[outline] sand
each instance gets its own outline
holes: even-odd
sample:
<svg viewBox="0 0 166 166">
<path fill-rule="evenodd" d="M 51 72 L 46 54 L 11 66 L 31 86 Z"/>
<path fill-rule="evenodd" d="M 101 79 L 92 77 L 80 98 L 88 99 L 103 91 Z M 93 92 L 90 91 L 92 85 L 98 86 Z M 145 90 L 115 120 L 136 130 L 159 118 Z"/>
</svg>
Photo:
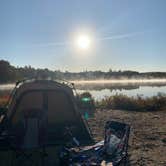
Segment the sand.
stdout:
<svg viewBox="0 0 166 166">
<path fill-rule="evenodd" d="M 111 110 L 97 110 L 95 114 L 94 118 L 89 119 L 88 123 L 91 129 L 95 140 L 99 142 L 102 138 L 103 140 L 104 132 L 104 126 L 106 121 L 110 120 L 114 120 L 127 123 L 131 126 L 131 130 L 129 142 L 129 147 L 128 151 L 129 155 L 129 161 L 130 165 L 135 166 L 166 166 L 166 111 L 150 112 L 137 112 L 133 111 Z"/>
</svg>

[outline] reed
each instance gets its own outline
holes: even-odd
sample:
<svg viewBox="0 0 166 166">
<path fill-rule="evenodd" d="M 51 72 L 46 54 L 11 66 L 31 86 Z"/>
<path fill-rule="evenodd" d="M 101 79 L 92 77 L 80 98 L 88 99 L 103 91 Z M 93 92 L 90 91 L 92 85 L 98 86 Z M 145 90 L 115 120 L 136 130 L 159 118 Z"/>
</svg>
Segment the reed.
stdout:
<svg viewBox="0 0 166 166">
<path fill-rule="evenodd" d="M 138 95 L 135 97 L 131 97 L 121 94 L 117 94 L 113 96 L 107 97 L 99 101 L 95 101 L 95 105 L 97 108 L 112 109 L 132 110 L 135 111 L 157 111 L 166 109 L 166 94 L 162 93 L 158 93 L 156 96 L 148 97 L 145 98 L 145 97 Z"/>
</svg>

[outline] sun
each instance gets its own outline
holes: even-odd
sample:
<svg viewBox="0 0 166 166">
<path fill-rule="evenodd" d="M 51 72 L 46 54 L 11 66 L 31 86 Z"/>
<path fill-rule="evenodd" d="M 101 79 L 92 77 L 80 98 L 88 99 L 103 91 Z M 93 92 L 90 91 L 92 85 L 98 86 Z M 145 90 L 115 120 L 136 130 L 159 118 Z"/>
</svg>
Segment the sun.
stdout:
<svg viewBox="0 0 166 166">
<path fill-rule="evenodd" d="M 87 35 L 81 35 L 77 37 L 76 44 L 79 49 L 81 49 L 85 50 L 89 48 L 91 44 L 91 40 L 89 36 Z"/>
</svg>

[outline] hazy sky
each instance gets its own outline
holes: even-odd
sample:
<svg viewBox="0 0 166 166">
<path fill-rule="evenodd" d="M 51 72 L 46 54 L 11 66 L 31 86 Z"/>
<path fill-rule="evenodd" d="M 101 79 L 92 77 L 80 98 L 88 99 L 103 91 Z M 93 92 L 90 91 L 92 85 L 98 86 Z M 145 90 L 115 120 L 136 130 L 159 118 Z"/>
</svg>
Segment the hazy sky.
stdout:
<svg viewBox="0 0 166 166">
<path fill-rule="evenodd" d="M 114 71 L 120 69 L 125 70 L 152 71 L 166 71 L 166 0 L 0 0 L 0 59 L 8 60 L 12 64 L 18 66 L 30 65 L 37 68 L 38 67 L 47 68 L 55 70 L 57 69 L 74 71 L 91 70 L 107 70 L 111 67 Z M 78 34 L 87 34 L 92 40 L 91 45 L 88 50 L 80 50 L 74 46 L 74 40 Z"/>
</svg>

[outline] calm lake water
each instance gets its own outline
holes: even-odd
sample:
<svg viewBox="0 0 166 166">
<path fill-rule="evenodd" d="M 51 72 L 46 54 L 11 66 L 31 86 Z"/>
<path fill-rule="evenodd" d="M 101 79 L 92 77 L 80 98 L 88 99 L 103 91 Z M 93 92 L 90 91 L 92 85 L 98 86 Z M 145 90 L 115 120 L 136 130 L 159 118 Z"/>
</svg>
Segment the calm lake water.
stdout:
<svg viewBox="0 0 166 166">
<path fill-rule="evenodd" d="M 140 95 L 144 97 L 148 97 L 157 95 L 159 93 L 165 93 L 166 95 L 166 86 L 159 87 L 143 86 L 138 87 L 140 88 L 134 89 L 114 89 L 116 90 L 112 89 L 108 89 L 96 90 L 79 90 L 78 88 L 77 92 L 79 93 L 88 92 L 86 91 L 90 92 L 95 99 L 99 100 L 107 96 L 111 96 L 117 94 L 124 94 L 128 96 L 135 96 Z"/>
<path fill-rule="evenodd" d="M 105 97 L 106 96 L 111 96 L 117 94 L 123 94 L 129 96 L 134 96 L 140 95 L 143 97 L 149 97 L 157 95 L 158 93 L 162 93 L 166 94 L 166 81 L 153 81 L 155 82 L 150 81 L 140 82 L 141 81 L 135 82 L 126 82 L 128 81 L 122 82 L 105 82 L 107 83 L 102 82 L 98 81 L 100 82 L 89 82 L 75 83 L 75 86 L 78 93 L 89 92 L 90 92 L 95 99 L 99 100 Z"/>
<path fill-rule="evenodd" d="M 140 95 L 144 97 L 148 97 L 157 95 L 158 93 L 162 93 L 166 94 L 166 81 L 165 79 L 163 80 L 153 80 L 149 81 L 149 80 L 140 81 L 134 80 L 136 81 L 131 80 L 127 81 L 128 80 L 123 81 L 115 80 L 106 80 L 100 81 L 102 80 L 96 81 L 76 81 L 74 82 L 77 93 L 90 92 L 95 99 L 99 100 L 105 97 L 106 96 L 111 96 L 117 94 L 124 94 L 128 96 L 135 96 Z M 15 86 L 12 84 L 6 84 L 4 85 L 0 85 L 0 93 L 1 95 L 5 94 L 5 91 L 9 92 Z"/>
</svg>

